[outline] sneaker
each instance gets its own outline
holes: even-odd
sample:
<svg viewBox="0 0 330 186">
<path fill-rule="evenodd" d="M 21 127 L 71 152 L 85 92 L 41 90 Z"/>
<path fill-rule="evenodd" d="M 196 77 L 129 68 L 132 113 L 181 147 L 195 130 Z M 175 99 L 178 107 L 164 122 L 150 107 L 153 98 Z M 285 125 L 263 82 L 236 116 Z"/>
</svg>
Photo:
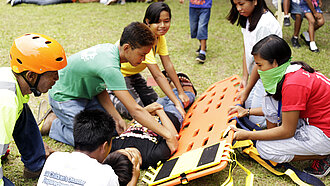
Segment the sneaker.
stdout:
<svg viewBox="0 0 330 186">
<path fill-rule="evenodd" d="M 291 40 L 292 46 L 296 48 L 300 48 L 301 46 L 299 43 L 298 38 L 292 37 Z"/>
<path fill-rule="evenodd" d="M 199 53 L 200 54 L 196 57 L 196 61 L 198 61 L 198 62 L 203 64 L 204 63 L 206 59 L 206 55 Z"/>
<path fill-rule="evenodd" d="M 290 19 L 291 18 L 288 17 L 284 18 L 284 26 L 290 26 L 291 25 L 290 20 Z"/>
<path fill-rule="evenodd" d="M 11 0 L 10 4 L 11 2 L 11 6 L 14 6 L 22 3 L 21 0 Z"/>
<path fill-rule="evenodd" d="M 308 32 L 303 32 L 300 36 L 308 46 L 310 45 L 310 41 L 309 34 Z"/>
<path fill-rule="evenodd" d="M 314 160 L 311 166 L 312 167 L 305 168 L 304 171 L 305 172 L 310 174 L 318 178 L 320 178 L 325 177 L 328 173 L 329 175 L 330 169 L 330 157 L 328 154 L 327 158 L 320 160 Z"/>
</svg>

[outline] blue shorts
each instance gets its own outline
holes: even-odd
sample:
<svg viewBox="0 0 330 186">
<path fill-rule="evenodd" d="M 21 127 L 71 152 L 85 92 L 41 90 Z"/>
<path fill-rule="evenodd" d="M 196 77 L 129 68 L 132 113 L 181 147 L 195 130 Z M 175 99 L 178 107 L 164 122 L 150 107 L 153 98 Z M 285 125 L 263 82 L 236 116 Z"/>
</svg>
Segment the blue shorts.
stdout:
<svg viewBox="0 0 330 186">
<path fill-rule="evenodd" d="M 306 13 L 311 13 L 310 7 L 309 9 L 307 2 L 306 4 L 306 1 L 303 0 L 300 2 L 300 6 L 303 12 Z M 318 13 L 323 13 L 319 6 L 320 5 L 317 6 L 313 5 L 315 9 Z M 319 1 L 317 0 L 317 4 L 320 4 L 319 3 Z"/>
<path fill-rule="evenodd" d="M 196 38 L 200 40 L 204 40 L 208 39 L 208 25 L 210 17 L 211 11 L 211 9 L 209 8 L 194 8 L 190 7 L 189 10 L 189 18 L 190 26 L 191 38 Z"/>
<path fill-rule="evenodd" d="M 303 19 L 304 15 L 304 13 L 299 4 L 296 3 L 291 1 L 290 8 L 291 17 L 295 20 L 296 18 L 296 14 L 300 14 L 302 18 L 301 20 Z"/>
</svg>

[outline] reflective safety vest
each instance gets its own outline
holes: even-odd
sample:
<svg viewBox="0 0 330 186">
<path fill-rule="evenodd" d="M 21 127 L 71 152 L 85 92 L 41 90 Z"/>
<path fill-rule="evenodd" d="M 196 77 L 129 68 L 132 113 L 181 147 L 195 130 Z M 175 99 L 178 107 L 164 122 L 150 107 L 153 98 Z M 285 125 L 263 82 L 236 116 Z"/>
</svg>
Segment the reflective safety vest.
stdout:
<svg viewBox="0 0 330 186">
<path fill-rule="evenodd" d="M 2 67 L 0 70 L 0 156 L 4 155 L 8 148 L 16 122 L 20 115 L 23 109 L 23 104 L 28 102 L 29 98 L 29 95 L 23 96 L 18 83 L 17 82 L 16 78 L 12 72 L 10 67 Z M 3 172 L 1 162 L 0 165 L 0 186 L 4 185 L 2 178 L 3 178 Z"/>
</svg>

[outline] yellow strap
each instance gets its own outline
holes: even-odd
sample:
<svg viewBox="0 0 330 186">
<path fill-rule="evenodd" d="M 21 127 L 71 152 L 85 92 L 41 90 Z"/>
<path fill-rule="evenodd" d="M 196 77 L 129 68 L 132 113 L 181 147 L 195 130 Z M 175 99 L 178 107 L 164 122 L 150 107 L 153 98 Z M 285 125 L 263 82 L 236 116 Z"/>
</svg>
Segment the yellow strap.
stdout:
<svg viewBox="0 0 330 186">
<path fill-rule="evenodd" d="M 252 146 L 250 147 L 245 149 L 242 151 L 246 153 L 255 160 L 261 165 L 274 174 L 279 176 L 286 175 L 290 177 L 295 183 L 301 186 L 308 186 L 308 184 L 307 184 L 300 179 L 292 169 L 288 169 L 283 173 L 278 171 L 272 167 L 268 164 L 262 159 L 260 157 L 256 152 L 256 148 Z"/>
<path fill-rule="evenodd" d="M 287 169 L 284 173 L 290 177 L 294 182 L 300 186 L 310 186 L 310 185 L 302 181 L 296 174 L 292 169 Z"/>
<path fill-rule="evenodd" d="M 229 172 L 227 179 L 225 181 L 221 186 L 233 186 L 233 182 L 232 173 L 234 169 L 235 169 L 237 165 L 243 169 L 247 174 L 246 179 L 246 186 L 253 186 L 254 175 L 246 168 L 242 165 L 236 160 L 236 156 L 235 153 L 233 153 L 232 160 L 230 165 Z"/>
<path fill-rule="evenodd" d="M 250 140 L 244 140 L 242 141 L 236 141 L 236 142 L 233 146 L 232 148 L 235 149 L 235 148 L 246 147 L 253 145 L 253 142 Z"/>
</svg>

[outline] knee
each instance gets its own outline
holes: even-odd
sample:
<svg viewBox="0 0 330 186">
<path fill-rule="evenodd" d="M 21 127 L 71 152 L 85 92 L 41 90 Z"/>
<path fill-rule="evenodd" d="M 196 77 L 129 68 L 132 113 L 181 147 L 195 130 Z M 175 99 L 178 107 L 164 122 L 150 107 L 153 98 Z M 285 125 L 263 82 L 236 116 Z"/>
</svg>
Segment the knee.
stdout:
<svg viewBox="0 0 330 186">
<path fill-rule="evenodd" d="M 322 19 L 317 20 L 317 23 L 316 23 L 319 27 L 323 26 L 325 22 L 324 18 Z"/>
<path fill-rule="evenodd" d="M 307 21 L 309 21 L 309 25 L 312 26 L 316 25 L 315 24 L 315 20 L 316 19 L 312 18 Z"/>
</svg>

